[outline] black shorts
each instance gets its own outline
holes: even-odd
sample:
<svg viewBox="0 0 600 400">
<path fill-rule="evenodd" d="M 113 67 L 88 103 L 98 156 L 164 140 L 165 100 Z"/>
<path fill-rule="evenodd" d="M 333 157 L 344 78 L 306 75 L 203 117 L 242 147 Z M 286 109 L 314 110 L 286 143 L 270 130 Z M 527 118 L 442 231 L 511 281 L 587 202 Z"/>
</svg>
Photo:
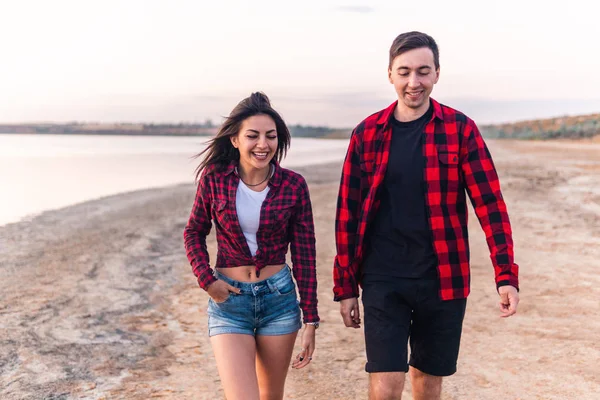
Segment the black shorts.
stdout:
<svg viewBox="0 0 600 400">
<path fill-rule="evenodd" d="M 367 358 L 366 371 L 370 373 L 379 372 L 407 372 L 410 365 L 429 375 L 446 376 L 455 374 L 466 303 L 466 299 L 444 301 L 440 299 L 438 293 L 439 283 L 438 279 L 416 279 L 371 275 L 364 275 L 362 282 L 363 292 L 362 299 L 364 307 L 364 324 Z M 411 352 L 409 363 L 407 345 L 410 339 Z"/>
</svg>

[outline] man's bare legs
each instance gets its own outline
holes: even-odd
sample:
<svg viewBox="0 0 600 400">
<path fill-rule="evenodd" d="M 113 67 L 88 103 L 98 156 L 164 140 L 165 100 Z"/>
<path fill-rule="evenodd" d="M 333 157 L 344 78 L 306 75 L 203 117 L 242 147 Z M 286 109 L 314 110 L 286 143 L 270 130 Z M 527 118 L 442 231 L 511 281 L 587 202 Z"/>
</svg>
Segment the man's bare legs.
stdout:
<svg viewBox="0 0 600 400">
<path fill-rule="evenodd" d="M 405 372 L 382 372 L 380 373 L 371 373 L 369 376 L 369 400 L 401 400 L 405 381 Z M 440 400 L 441 396 L 442 381 L 443 377 L 429 375 L 411 366 L 409 371 L 413 396 L 413 400 Z"/>
</svg>

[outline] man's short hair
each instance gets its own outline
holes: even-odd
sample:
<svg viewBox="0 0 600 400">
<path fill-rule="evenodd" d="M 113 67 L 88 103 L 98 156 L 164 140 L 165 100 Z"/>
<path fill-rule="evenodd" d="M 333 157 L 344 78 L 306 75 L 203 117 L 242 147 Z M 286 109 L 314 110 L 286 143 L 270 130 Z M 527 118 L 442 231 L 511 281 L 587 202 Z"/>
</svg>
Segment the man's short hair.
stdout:
<svg viewBox="0 0 600 400">
<path fill-rule="evenodd" d="M 389 68 L 391 68 L 394 59 L 398 56 L 410 50 L 421 48 L 429 48 L 433 52 L 435 68 L 439 70 L 439 50 L 436 42 L 432 37 L 424 33 L 416 31 L 409 32 L 403 33 L 396 37 L 390 48 L 389 55 Z"/>
</svg>

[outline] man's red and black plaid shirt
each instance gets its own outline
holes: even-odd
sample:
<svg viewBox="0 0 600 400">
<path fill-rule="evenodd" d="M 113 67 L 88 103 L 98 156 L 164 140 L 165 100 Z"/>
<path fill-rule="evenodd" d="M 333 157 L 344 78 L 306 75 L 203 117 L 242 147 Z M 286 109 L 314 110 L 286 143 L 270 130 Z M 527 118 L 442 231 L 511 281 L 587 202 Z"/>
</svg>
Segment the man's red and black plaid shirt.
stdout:
<svg viewBox="0 0 600 400">
<path fill-rule="evenodd" d="M 503 199 L 497 174 L 488 149 L 475 123 L 463 114 L 431 99 L 434 110 L 431 120 L 424 127 L 423 154 L 425 158 L 424 177 L 426 191 L 425 196 L 428 220 L 433 239 L 433 247 L 438 259 L 437 269 L 440 283 L 439 296 L 444 300 L 467 298 L 470 288 L 469 246 L 467 228 L 467 209 L 465 189 L 469 196 L 486 237 L 491 256 L 497 286 L 510 285 L 518 289 L 518 265 L 514 263 L 512 232 L 505 203 Z M 389 107 L 370 116 L 360 123 L 353 131 L 343 168 L 338 199 L 336 218 L 336 236 L 337 254 L 334 264 L 334 301 L 358 296 L 365 234 L 379 207 L 378 190 L 383 181 L 387 169 L 392 132 L 391 119 L 398 103 L 394 102 Z"/>
<path fill-rule="evenodd" d="M 270 189 L 262 205 L 257 239 L 258 247 L 256 254 L 252 256 L 245 237 L 238 221 L 236 209 L 236 193 L 240 179 L 235 171 L 236 163 L 221 165 L 212 165 L 203 171 L 199 182 L 196 196 L 189 220 L 184 230 L 184 239 L 187 255 L 199 284 L 205 291 L 216 279 L 209 265 L 209 256 L 206 245 L 206 237 L 211 229 L 211 219 L 215 226 L 218 248 L 215 268 L 224 268 L 255 264 L 258 273 L 264 266 L 285 264 L 288 245 L 291 249 L 292 271 L 297 283 L 304 322 L 319 322 L 317 307 L 316 253 L 313 217 L 308 187 L 303 177 L 274 163 L 275 169 L 269 184 Z"/>
</svg>

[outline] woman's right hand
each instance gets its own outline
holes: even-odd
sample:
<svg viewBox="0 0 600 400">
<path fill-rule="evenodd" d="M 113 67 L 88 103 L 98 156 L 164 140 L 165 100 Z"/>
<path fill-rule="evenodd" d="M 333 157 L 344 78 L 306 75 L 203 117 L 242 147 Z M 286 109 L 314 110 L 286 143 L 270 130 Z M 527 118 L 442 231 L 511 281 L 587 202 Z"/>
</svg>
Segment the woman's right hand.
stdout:
<svg viewBox="0 0 600 400">
<path fill-rule="evenodd" d="M 236 294 L 240 294 L 240 289 L 232 286 L 222 280 L 217 280 L 208 287 L 207 292 L 212 299 L 217 303 L 225 302 L 229 296 L 229 293 L 232 292 Z"/>
</svg>

